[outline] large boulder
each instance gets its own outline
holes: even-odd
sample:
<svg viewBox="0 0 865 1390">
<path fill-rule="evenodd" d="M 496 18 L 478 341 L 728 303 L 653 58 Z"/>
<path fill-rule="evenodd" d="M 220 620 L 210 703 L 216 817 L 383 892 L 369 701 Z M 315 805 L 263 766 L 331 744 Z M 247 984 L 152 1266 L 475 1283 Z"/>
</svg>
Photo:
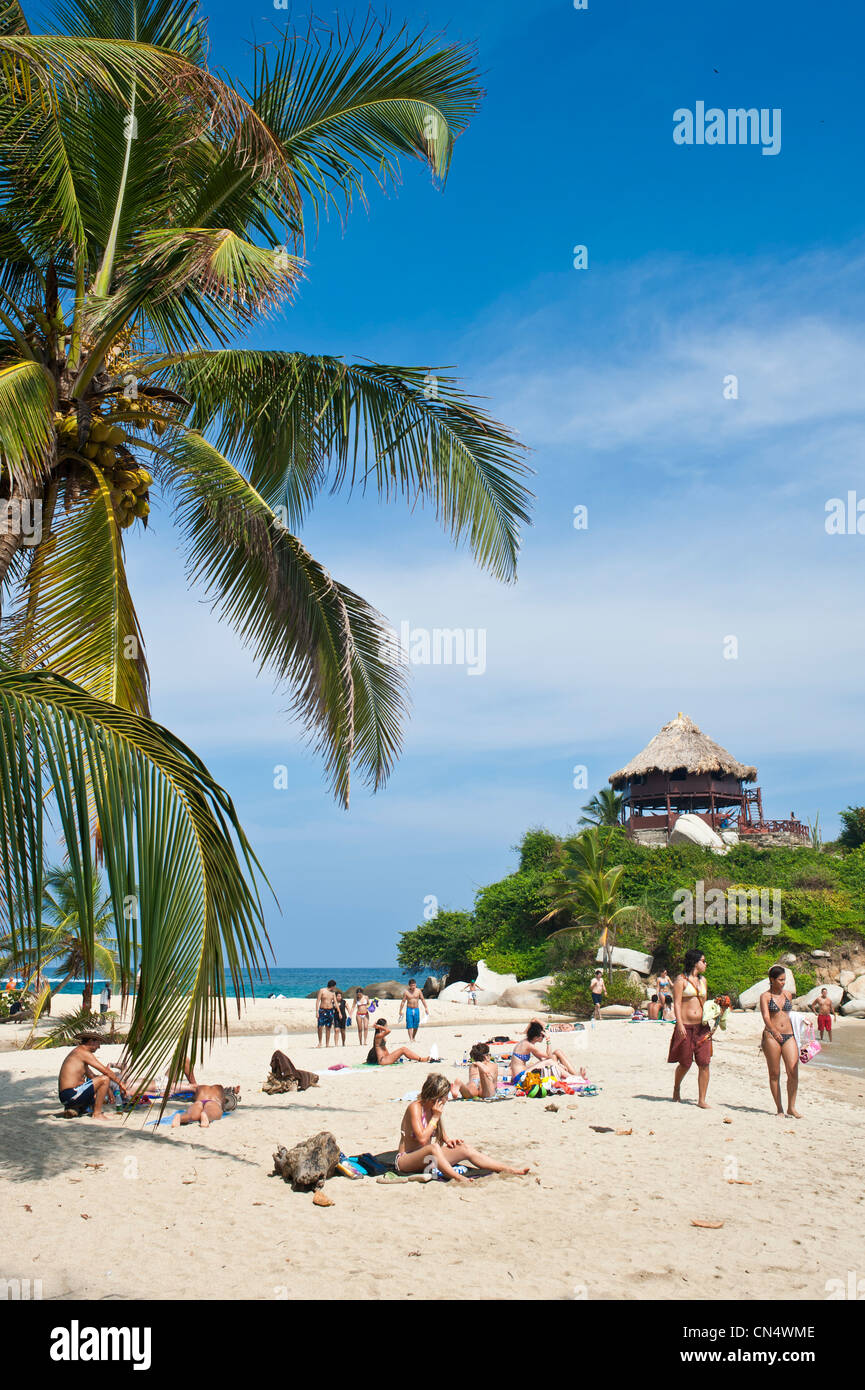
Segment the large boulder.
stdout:
<svg viewBox="0 0 865 1390">
<path fill-rule="evenodd" d="M 466 1005 L 471 1005 L 471 997 L 467 991 L 465 982 L 459 982 L 448 986 L 439 993 L 437 1001 Z M 495 1005 L 500 1001 L 498 992 L 477 989 L 475 996 L 477 1005 Z"/>
<path fill-rule="evenodd" d="M 699 816 L 691 813 L 687 813 L 678 817 L 669 836 L 669 845 L 692 844 L 717 851 L 724 851 L 727 847 L 723 839 Z"/>
<path fill-rule="evenodd" d="M 602 1019 L 631 1018 L 633 1014 L 633 1008 L 629 1006 L 613 1004 L 605 1006 L 600 1009 L 600 1014 Z"/>
<path fill-rule="evenodd" d="M 643 977 L 652 974 L 653 957 L 636 951 L 616 947 L 613 949 L 611 959 L 612 965 L 636 972 Z M 597 964 L 604 964 L 604 948 L 599 948 L 595 958 Z"/>
<path fill-rule="evenodd" d="M 802 997 L 801 1001 L 808 1009 L 815 1002 L 821 993 L 823 988 L 826 988 L 828 996 L 835 1007 L 839 1007 L 844 997 L 844 990 L 840 985 L 833 983 L 827 983 L 829 984 L 816 986 Z"/>
<path fill-rule="evenodd" d="M 364 992 L 370 999 L 374 998 L 390 1000 L 400 1000 L 407 987 L 407 982 L 401 982 L 393 980 L 364 985 Z"/>
<path fill-rule="evenodd" d="M 326 1180 L 333 1174 L 340 1160 L 340 1146 L 331 1132 L 321 1132 L 288 1150 L 282 1144 L 273 1156 L 275 1173 L 291 1184 L 295 1190 L 320 1189 Z"/>
<path fill-rule="evenodd" d="M 477 965 L 476 983 L 479 990 L 501 996 L 505 991 L 518 983 L 516 974 L 499 974 L 489 969 L 483 960 L 478 960 Z"/>
<path fill-rule="evenodd" d="M 861 1018 L 865 1017 L 865 998 L 860 997 L 858 998 L 852 998 L 842 1005 L 840 1010 L 841 1014 L 848 1017 Z"/>
<path fill-rule="evenodd" d="M 500 997 L 499 1002 L 502 1006 L 530 1012 L 548 1010 L 546 997 L 549 989 L 553 982 L 553 977 L 549 975 L 523 981 L 506 989 Z"/>
<path fill-rule="evenodd" d="M 426 999 L 437 998 L 442 988 L 442 982 L 440 978 L 436 977 L 428 976 L 422 987 L 422 993 Z"/>
<path fill-rule="evenodd" d="M 842 987 L 847 988 L 855 981 L 856 977 L 855 972 L 847 969 L 842 969 L 837 980 Z"/>
<path fill-rule="evenodd" d="M 726 829 L 719 832 L 722 841 L 725 845 L 732 846 L 739 844 L 739 835 L 736 830 Z"/>
<path fill-rule="evenodd" d="M 865 975 L 861 975 L 846 985 L 846 991 L 852 998 L 861 999 L 865 999 Z"/>
<path fill-rule="evenodd" d="M 741 993 L 738 1000 L 739 1007 L 746 1010 L 758 1008 L 760 995 L 769 989 L 769 978 L 765 977 Z M 796 986 L 794 977 L 790 969 L 786 967 L 785 989 L 795 994 Z"/>
</svg>

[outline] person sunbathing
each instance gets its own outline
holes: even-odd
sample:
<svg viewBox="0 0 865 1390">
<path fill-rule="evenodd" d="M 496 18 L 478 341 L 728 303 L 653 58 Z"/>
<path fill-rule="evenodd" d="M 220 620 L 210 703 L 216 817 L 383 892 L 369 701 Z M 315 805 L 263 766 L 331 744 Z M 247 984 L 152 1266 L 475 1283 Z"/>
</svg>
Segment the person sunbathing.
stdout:
<svg viewBox="0 0 865 1390">
<path fill-rule="evenodd" d="M 198 1123 L 202 1129 L 220 1119 L 227 1110 L 234 1110 L 240 1098 L 240 1086 L 226 1087 L 219 1085 L 198 1085 L 195 1089 L 195 1096 L 185 1112 L 176 1114 L 171 1121 L 171 1129 L 184 1125 Z"/>
<path fill-rule="evenodd" d="M 421 1056 L 404 1045 L 389 1052 L 385 1045 L 385 1039 L 391 1031 L 388 1026 L 386 1020 L 380 1019 L 374 1023 L 374 1033 L 373 1046 L 367 1055 L 366 1062 L 370 1065 L 391 1065 L 402 1059 L 413 1061 L 427 1062 L 431 1059 L 427 1056 Z"/>
<path fill-rule="evenodd" d="M 526 1029 L 525 1042 L 518 1044 L 511 1055 L 510 1061 L 511 1079 L 517 1083 L 529 1069 L 532 1057 L 543 1063 L 549 1071 L 558 1078 L 573 1074 L 573 1066 L 564 1054 L 557 1050 L 551 1048 L 546 1038 L 545 1031 L 541 1023 L 533 1020 Z M 540 1047 L 541 1042 L 547 1043 L 544 1052 Z"/>
<path fill-rule="evenodd" d="M 103 1107 L 111 1086 L 116 1084 L 125 1096 L 126 1090 L 122 1078 L 113 1071 L 95 1060 L 95 1053 L 105 1040 L 99 1034 L 86 1033 L 79 1035 L 79 1044 L 65 1057 L 60 1069 L 58 1080 L 59 1099 L 64 1105 L 64 1118 L 77 1118 L 93 1105 L 93 1119 L 107 1119 L 103 1112 Z"/>
<path fill-rule="evenodd" d="M 496 1095 L 498 1079 L 498 1064 L 490 1058 L 490 1048 L 488 1043 L 478 1043 L 471 1048 L 470 1055 L 471 1063 L 469 1071 L 469 1078 L 467 1083 L 459 1079 L 452 1083 L 450 1093 L 451 1099 L 490 1099 Z"/>
<path fill-rule="evenodd" d="M 473 1181 L 457 1171 L 454 1165 L 464 1162 L 488 1171 L 524 1175 L 529 1172 L 528 1166 L 515 1167 L 493 1159 L 460 1140 L 447 1138 L 442 1121 L 444 1107 L 449 1097 L 451 1084 L 445 1075 L 431 1073 L 426 1079 L 417 1100 L 410 1103 L 404 1114 L 401 1127 L 399 1147 L 395 1162 L 396 1171 L 402 1175 L 436 1169 L 444 1176 L 462 1183 Z"/>
</svg>

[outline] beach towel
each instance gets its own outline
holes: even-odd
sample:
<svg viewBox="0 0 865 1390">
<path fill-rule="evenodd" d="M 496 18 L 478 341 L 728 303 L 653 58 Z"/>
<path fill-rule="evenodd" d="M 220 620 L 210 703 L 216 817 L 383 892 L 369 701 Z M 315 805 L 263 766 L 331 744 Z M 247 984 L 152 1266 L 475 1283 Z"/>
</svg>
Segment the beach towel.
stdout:
<svg viewBox="0 0 865 1390">
<path fill-rule="evenodd" d="M 274 1077 L 282 1081 L 293 1080 L 297 1082 L 297 1088 L 302 1092 L 309 1088 L 318 1084 L 319 1080 L 318 1074 L 296 1068 L 289 1058 L 283 1052 L 276 1050 L 273 1055 L 270 1062 L 270 1070 Z"/>
</svg>

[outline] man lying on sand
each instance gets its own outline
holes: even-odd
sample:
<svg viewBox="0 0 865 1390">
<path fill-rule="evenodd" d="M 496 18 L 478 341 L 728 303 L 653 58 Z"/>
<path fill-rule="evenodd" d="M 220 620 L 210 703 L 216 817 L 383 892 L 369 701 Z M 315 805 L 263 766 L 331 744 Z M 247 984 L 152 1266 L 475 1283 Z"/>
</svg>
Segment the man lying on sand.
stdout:
<svg viewBox="0 0 865 1390">
<path fill-rule="evenodd" d="M 64 1117 L 73 1118 L 78 1117 L 92 1105 L 94 1119 L 107 1119 L 102 1110 L 111 1084 L 116 1084 L 125 1096 L 127 1092 L 122 1080 L 116 1073 L 95 1060 L 95 1053 L 105 1040 L 98 1034 L 85 1033 L 79 1036 L 79 1045 L 67 1054 L 61 1066 L 58 1081 L 59 1100 L 64 1104 Z"/>
<path fill-rule="evenodd" d="M 405 1046 L 389 1051 L 385 1045 L 385 1040 L 390 1031 L 386 1020 L 380 1019 L 374 1025 L 374 1036 L 373 1045 L 366 1058 L 367 1065 L 391 1065 L 403 1058 L 409 1061 L 416 1061 L 427 1062 L 431 1059 L 427 1056 L 421 1056 Z"/>
<path fill-rule="evenodd" d="M 183 1125 L 198 1123 L 203 1128 L 209 1127 L 211 1123 L 221 1119 L 226 1110 L 235 1108 L 240 1098 L 240 1086 L 226 1087 L 219 1085 L 198 1085 L 195 1090 L 195 1097 L 185 1112 L 176 1114 L 171 1121 L 171 1128 L 175 1129 Z"/>
<path fill-rule="evenodd" d="M 448 1139 L 444 1131 L 442 1120 L 444 1107 L 449 1097 L 450 1085 L 448 1078 L 440 1074 L 429 1074 L 422 1088 L 419 1098 L 408 1105 L 402 1120 L 399 1148 L 395 1163 L 397 1173 L 406 1174 L 427 1171 L 434 1165 L 442 1175 L 462 1183 L 473 1181 L 455 1170 L 454 1164 L 464 1162 L 488 1171 L 524 1175 L 529 1171 L 528 1166 L 515 1167 L 493 1159 L 460 1140 Z"/>
</svg>

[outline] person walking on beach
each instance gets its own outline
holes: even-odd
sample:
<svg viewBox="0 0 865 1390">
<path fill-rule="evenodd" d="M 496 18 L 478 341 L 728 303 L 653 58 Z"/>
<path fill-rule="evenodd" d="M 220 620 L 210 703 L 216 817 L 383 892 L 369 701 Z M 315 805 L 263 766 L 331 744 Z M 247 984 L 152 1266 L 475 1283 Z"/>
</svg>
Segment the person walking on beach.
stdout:
<svg viewBox="0 0 865 1390">
<path fill-rule="evenodd" d="M 601 1015 L 600 1011 L 603 1000 L 607 993 L 607 988 L 603 978 L 602 971 L 599 967 L 595 972 L 592 980 L 590 983 L 590 990 L 593 1003 L 593 1020 L 601 1020 Z"/>
<path fill-rule="evenodd" d="M 318 1048 L 322 1047 L 322 1033 L 326 1033 L 326 1047 L 330 1048 L 336 1002 L 336 980 L 330 980 L 326 987 L 322 987 L 318 992 L 315 1005 L 316 1011 L 318 1038 Z"/>
<path fill-rule="evenodd" d="M 443 1111 L 449 1097 L 451 1084 L 446 1076 L 432 1073 L 426 1078 L 418 1099 L 410 1103 L 404 1114 L 401 1126 L 399 1147 L 395 1162 L 396 1171 L 402 1175 L 430 1170 L 433 1166 L 444 1176 L 462 1183 L 472 1181 L 453 1166 L 465 1162 L 485 1171 L 523 1175 L 529 1172 L 528 1166 L 516 1167 L 491 1158 L 463 1141 L 447 1138 L 443 1124 Z"/>
<path fill-rule="evenodd" d="M 672 1100 L 679 1103 L 681 1083 L 695 1060 L 698 1068 L 698 1107 L 709 1109 L 706 1099 L 712 1050 L 712 1028 L 702 1023 L 703 1007 L 707 1000 L 706 962 L 704 953 L 696 947 L 686 952 L 682 973 L 677 977 L 673 987 L 673 1007 L 675 1018 L 675 1026 L 668 1053 L 668 1062 L 676 1064 Z"/>
<path fill-rule="evenodd" d="M 767 1062 L 770 1090 L 779 1117 L 784 1115 L 780 1087 L 780 1065 L 782 1058 L 786 1069 L 787 1091 L 787 1117 L 802 1118 L 795 1108 L 798 1086 L 799 1050 L 790 1017 L 792 1010 L 792 994 L 786 987 L 786 968 L 777 964 L 769 970 L 770 989 L 760 995 L 760 1008 L 764 1024 L 762 1047 Z"/>
<path fill-rule="evenodd" d="M 427 1062 L 431 1059 L 427 1056 L 421 1056 L 404 1046 L 390 1051 L 386 1048 L 385 1041 L 390 1031 L 386 1019 L 379 1019 L 374 1025 L 374 1033 L 373 1046 L 368 1053 L 366 1061 L 368 1065 L 391 1065 L 401 1060 Z"/>
<path fill-rule="evenodd" d="M 112 1084 L 117 1085 L 123 1095 L 128 1094 L 122 1078 L 109 1068 L 96 1061 L 95 1054 L 104 1040 L 97 1034 L 85 1033 L 80 1035 L 78 1046 L 68 1053 L 61 1066 L 58 1081 L 59 1100 L 64 1104 L 64 1118 L 77 1118 L 92 1105 L 94 1119 L 107 1119 L 103 1112 L 104 1103 Z"/>
<path fill-rule="evenodd" d="M 665 996 L 672 995 L 673 989 L 673 983 L 665 969 L 658 976 L 656 986 L 659 998 L 663 1000 Z"/>
<path fill-rule="evenodd" d="M 334 1022 L 334 1045 L 337 1046 L 339 1037 L 344 1048 L 346 1042 L 347 1006 L 343 992 L 337 989 L 335 993 Z"/>
<path fill-rule="evenodd" d="M 109 1011 L 111 1000 L 111 989 L 106 981 L 100 994 L 100 1015 L 105 1015 Z"/>
<path fill-rule="evenodd" d="M 349 1015 L 354 1017 L 357 1030 L 357 1040 L 360 1045 L 365 1045 L 368 1037 L 370 1000 L 363 992 L 361 987 L 357 987 L 354 1002 L 349 1010 Z"/>
<path fill-rule="evenodd" d="M 398 1022 L 401 1022 L 404 1014 L 409 1038 L 414 1042 L 420 1023 L 420 1007 L 422 1006 L 428 1020 L 429 1012 L 424 997 L 414 979 L 410 979 L 402 997 Z"/>
<path fill-rule="evenodd" d="M 832 1033 L 834 1006 L 825 986 L 818 997 L 810 1007 L 818 1015 L 817 1022 L 819 1040 L 822 1042 L 824 1037 L 824 1031 L 827 1035 L 827 1041 L 832 1041 Z"/>
<path fill-rule="evenodd" d="M 469 997 L 469 1003 L 476 1006 L 477 1004 L 477 981 L 469 982 L 464 986 L 464 992 L 468 993 Z"/>
</svg>

